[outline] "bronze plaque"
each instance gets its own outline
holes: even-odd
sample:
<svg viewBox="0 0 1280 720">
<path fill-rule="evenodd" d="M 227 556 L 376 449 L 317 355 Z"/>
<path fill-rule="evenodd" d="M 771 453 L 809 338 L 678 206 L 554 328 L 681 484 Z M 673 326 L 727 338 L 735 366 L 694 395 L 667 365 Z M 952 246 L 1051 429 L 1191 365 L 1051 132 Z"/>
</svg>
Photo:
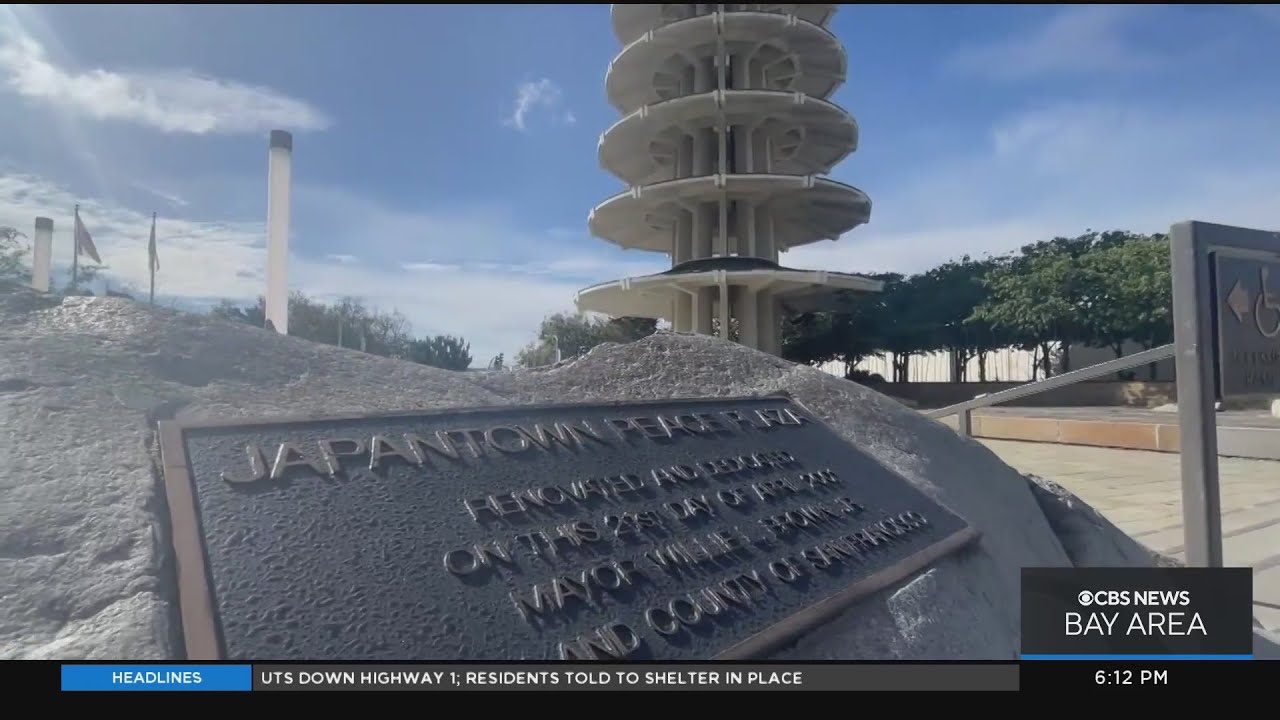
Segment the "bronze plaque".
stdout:
<svg viewBox="0 0 1280 720">
<path fill-rule="evenodd" d="M 1223 397 L 1246 395 L 1280 395 L 1280 262 L 1233 256 L 1215 252 L 1218 338 L 1218 363 L 1220 390 Z"/>
<path fill-rule="evenodd" d="M 785 396 L 613 404 L 508 407 L 431 413 L 214 425 L 161 424 L 164 469 L 178 562 L 184 633 L 189 659 L 278 660 L 684 660 L 758 657 L 864 596 L 921 570 L 977 536 L 967 524 L 835 434 L 809 411 Z"/>
</svg>

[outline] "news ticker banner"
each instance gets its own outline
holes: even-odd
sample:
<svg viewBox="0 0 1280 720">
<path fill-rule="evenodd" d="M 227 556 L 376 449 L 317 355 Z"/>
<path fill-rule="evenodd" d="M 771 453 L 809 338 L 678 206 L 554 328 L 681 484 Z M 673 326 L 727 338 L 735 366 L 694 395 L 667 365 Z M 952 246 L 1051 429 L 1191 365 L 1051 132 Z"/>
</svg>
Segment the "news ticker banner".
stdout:
<svg viewBox="0 0 1280 720">
<path fill-rule="evenodd" d="M 1212 661 L 1253 659 L 1253 569 L 1246 568 L 1025 568 L 1022 573 L 1022 660 L 1144 661 Z"/>
<path fill-rule="evenodd" d="M 413 691 L 547 691 L 556 692 L 622 690 L 685 691 L 958 691 L 962 690 L 1015 691 L 1019 689 L 1019 667 L 1015 664 L 790 664 L 766 665 L 712 664 L 633 665 L 617 666 L 513 663 L 509 664 L 377 664 L 133 665 L 65 664 L 60 667 L 62 691 L 195 691 L 212 692 Z"/>
<path fill-rule="evenodd" d="M 211 693 L 278 692 L 531 692 L 632 691 L 695 692 L 736 691 L 789 692 L 952 692 L 1071 691 L 1140 692 L 1145 688 L 1212 690 L 1216 692 L 1253 691 L 1272 682 L 1280 670 L 1280 661 L 1226 662 L 1189 661 L 1167 662 L 1098 661 L 1094 662 L 1028 662 L 1023 664 L 978 662 L 930 663 L 721 664 L 633 665 L 607 667 L 528 664 L 437 664 L 351 665 L 314 663 L 281 665 L 205 664 L 72 664 L 12 662 L 0 665 L 6 685 L 34 692 L 42 688 L 62 692 L 200 692 Z"/>
</svg>

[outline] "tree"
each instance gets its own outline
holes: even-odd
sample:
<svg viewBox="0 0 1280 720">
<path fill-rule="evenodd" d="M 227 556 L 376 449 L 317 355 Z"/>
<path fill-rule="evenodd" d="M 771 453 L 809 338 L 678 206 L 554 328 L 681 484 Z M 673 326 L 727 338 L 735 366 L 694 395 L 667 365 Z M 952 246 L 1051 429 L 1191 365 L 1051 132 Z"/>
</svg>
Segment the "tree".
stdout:
<svg viewBox="0 0 1280 720">
<path fill-rule="evenodd" d="M 265 326 L 265 299 L 260 297 L 255 305 L 247 306 L 239 306 L 224 299 L 210 311 L 213 316 L 236 322 L 252 325 L 260 328 Z"/>
<path fill-rule="evenodd" d="M 1145 349 L 1172 342 L 1172 289 L 1168 238 L 1161 234 L 1148 236 L 1125 233 L 1123 242 L 1096 250 L 1082 258 L 1084 271 L 1092 277 L 1091 284 L 1098 292 L 1089 308 L 1087 320 L 1097 346 L 1109 346 L 1118 357 L 1122 357 L 1125 342 L 1135 341 Z M 1149 368 L 1149 376 L 1154 378 L 1155 368 L 1154 363 Z"/>
<path fill-rule="evenodd" d="M 457 337 L 441 335 L 436 337 L 413 340 L 408 343 L 407 359 L 422 364 L 445 369 L 459 371 L 468 369 L 472 362 L 469 343 Z"/>
<path fill-rule="evenodd" d="M 933 329 L 926 331 L 930 337 L 921 339 L 925 345 L 935 346 L 949 351 L 952 365 L 951 374 L 953 381 L 962 382 L 966 380 L 969 359 L 979 358 L 979 380 L 985 381 L 985 354 L 999 346 L 999 338 L 988 321 L 973 318 L 974 310 L 987 300 L 989 292 L 982 280 L 1001 263 L 998 259 L 973 260 L 967 255 L 958 260 L 947 262 L 919 276 L 905 289 L 911 293 L 911 303 L 920 315 L 918 322 Z"/>
<path fill-rule="evenodd" d="M 837 293 L 831 310 L 787 315 L 782 323 L 782 341 L 783 357 L 794 362 L 817 365 L 832 361 L 841 361 L 849 368 L 880 350 L 880 335 L 883 306 L 883 297 L 875 293 L 846 292 Z"/>
<path fill-rule="evenodd" d="M 0 280 L 11 280 L 16 282 L 25 283 L 29 277 L 29 272 L 24 259 L 29 249 L 24 243 L 20 242 L 20 238 L 27 238 L 24 234 L 11 227 L 0 226 Z"/>
<path fill-rule="evenodd" d="M 1051 344 L 1056 342 L 1062 351 L 1062 370 L 1070 370 L 1069 348 L 1073 343 L 1093 341 L 1087 319 L 1094 298 L 1098 295 L 1095 276 L 1085 271 L 1082 257 L 1100 247 L 1109 247 L 1119 242 L 1113 233 L 1099 236 L 1091 231 L 1076 238 L 1060 238 L 1023 247 L 1021 255 L 994 267 L 984 277 L 983 284 L 989 292 L 987 299 L 977 307 L 971 317 L 973 322 L 985 322 L 1021 347 L 1038 350 L 1044 376 L 1051 375 Z"/>
<path fill-rule="evenodd" d="M 584 354 L 603 342 L 627 343 L 646 337 L 656 331 L 656 319 L 623 317 L 607 320 L 580 313 L 559 313 L 546 317 L 541 323 L 536 340 L 529 344 L 517 354 L 516 363 L 523 367 L 536 367 L 550 364 L 555 361 L 557 348 L 561 359 L 574 357 Z"/>
<path fill-rule="evenodd" d="M 841 360 L 837 347 L 841 334 L 833 327 L 838 321 L 838 315 L 832 312 L 810 312 L 785 316 L 782 325 L 782 343 L 783 357 L 793 362 L 817 366 L 830 361 Z"/>
<path fill-rule="evenodd" d="M 295 291 L 289 298 L 289 335 L 325 344 L 354 349 L 380 356 L 406 359 L 449 369 L 466 369 L 471 363 L 470 346 L 463 339 L 449 336 L 415 339 L 410 335 L 408 319 L 397 311 L 385 312 L 367 306 L 358 299 L 347 297 L 334 304 L 329 304 Z M 212 315 L 262 328 L 266 325 L 265 298 L 259 297 L 255 304 L 241 306 L 225 300 L 211 310 Z"/>
<path fill-rule="evenodd" d="M 910 361 L 912 356 L 939 348 L 941 336 L 935 323 L 930 321 L 930 310 L 927 304 L 921 301 L 922 294 L 928 292 L 930 280 L 922 275 L 908 277 L 887 275 L 881 310 L 880 339 L 881 349 L 893 353 L 893 382 L 908 382 Z"/>
<path fill-rule="evenodd" d="M 607 323 L 610 327 L 608 334 L 615 338 L 614 342 L 629 342 L 643 338 L 655 333 L 657 328 L 657 320 L 652 318 L 628 317 L 611 318 Z"/>
</svg>

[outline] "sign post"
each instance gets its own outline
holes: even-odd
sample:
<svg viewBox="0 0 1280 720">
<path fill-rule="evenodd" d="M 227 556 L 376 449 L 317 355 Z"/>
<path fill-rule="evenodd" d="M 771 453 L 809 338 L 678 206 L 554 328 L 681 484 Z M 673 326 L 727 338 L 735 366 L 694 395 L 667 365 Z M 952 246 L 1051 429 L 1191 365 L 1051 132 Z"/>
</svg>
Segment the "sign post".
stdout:
<svg viewBox="0 0 1280 720">
<path fill-rule="evenodd" d="M 1186 561 L 1189 566 L 1222 567 L 1223 559 L 1215 404 L 1220 399 L 1248 395 L 1280 394 L 1280 233 L 1197 222 L 1175 223 L 1170 236 L 1175 353 Z"/>
</svg>

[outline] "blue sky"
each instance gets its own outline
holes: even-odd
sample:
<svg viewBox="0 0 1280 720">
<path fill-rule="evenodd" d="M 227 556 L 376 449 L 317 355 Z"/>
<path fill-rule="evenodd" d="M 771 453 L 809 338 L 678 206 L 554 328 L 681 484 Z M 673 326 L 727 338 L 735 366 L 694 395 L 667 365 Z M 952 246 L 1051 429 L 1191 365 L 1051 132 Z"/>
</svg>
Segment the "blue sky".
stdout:
<svg viewBox="0 0 1280 720">
<path fill-rule="evenodd" d="M 327 299 L 350 295 L 409 316 L 417 333 L 457 333 L 471 341 L 477 365 L 528 343 L 543 315 L 572 308 L 573 292 L 592 283 L 665 269 L 666 256 L 616 250 L 585 230 L 590 207 L 624 188 L 596 164 L 596 138 L 619 117 L 603 96 L 604 70 L 620 48 L 610 29 L 608 5 L 446 6 L 156 6 L 0 6 L 0 222 L 29 232 L 36 214 L 56 219 L 55 260 L 69 262 L 71 206 L 79 203 L 114 284 L 146 288 L 146 233 L 151 212 L 160 213 L 161 295 L 195 303 L 255 297 L 263 291 L 267 132 L 279 127 L 295 134 L 292 286 Z M 849 80 L 833 99 L 859 119 L 861 146 L 832 176 L 867 191 L 873 202 L 872 221 L 836 242 L 795 250 L 783 263 L 852 272 L 917 271 L 960 254 L 1002 253 L 1028 242 L 1092 228 L 1159 231 L 1184 218 L 1280 229 L 1280 26 L 1275 6 L 900 6 L 843 5 L 831 28 L 849 50 Z"/>
</svg>

